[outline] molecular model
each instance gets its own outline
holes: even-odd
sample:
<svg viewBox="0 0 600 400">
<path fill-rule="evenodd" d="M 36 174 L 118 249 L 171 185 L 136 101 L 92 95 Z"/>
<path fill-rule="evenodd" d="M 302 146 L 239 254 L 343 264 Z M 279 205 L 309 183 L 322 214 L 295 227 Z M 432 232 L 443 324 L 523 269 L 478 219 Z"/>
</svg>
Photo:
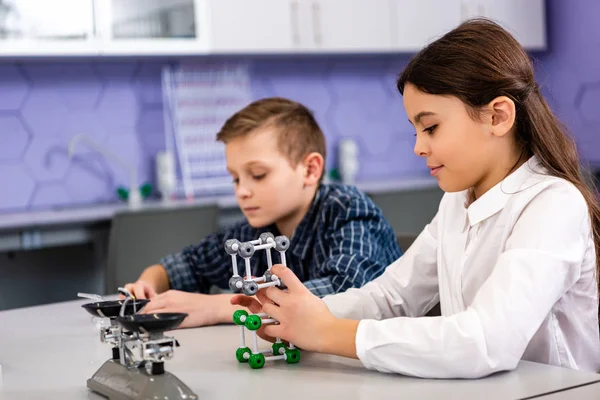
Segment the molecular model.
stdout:
<svg viewBox="0 0 600 400">
<path fill-rule="evenodd" d="M 275 236 L 265 231 L 257 240 L 241 243 L 235 239 L 228 239 L 225 244 L 225 250 L 232 258 L 233 275 L 229 281 L 229 286 L 233 293 L 243 293 L 248 296 L 254 296 L 259 289 L 274 286 L 285 289 L 283 281 L 271 272 L 272 264 L 271 251 L 272 247 L 279 252 L 281 264 L 286 265 L 285 251 L 289 248 L 289 239 L 285 236 Z M 258 350 L 257 330 L 264 324 L 279 324 L 276 320 L 263 313 L 249 315 L 246 310 L 236 310 L 233 315 L 233 322 L 240 327 L 241 346 L 236 350 L 236 357 L 239 362 L 248 362 L 251 368 L 256 369 L 262 368 L 267 360 L 284 360 L 290 364 L 298 363 L 300 359 L 300 351 L 290 342 L 288 347 L 277 337 L 276 342 L 267 350 Z M 266 250 L 268 269 L 262 277 L 252 277 L 250 259 L 254 255 L 255 250 Z M 245 277 L 239 276 L 236 254 L 245 260 Z M 245 330 L 250 331 L 253 335 L 252 350 L 246 345 Z M 265 353 L 270 355 L 265 357 Z"/>
</svg>

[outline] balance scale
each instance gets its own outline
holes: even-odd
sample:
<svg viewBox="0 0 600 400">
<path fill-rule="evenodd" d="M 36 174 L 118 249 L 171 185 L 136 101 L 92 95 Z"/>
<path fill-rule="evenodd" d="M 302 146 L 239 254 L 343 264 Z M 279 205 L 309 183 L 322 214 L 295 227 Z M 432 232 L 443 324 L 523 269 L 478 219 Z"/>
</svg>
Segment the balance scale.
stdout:
<svg viewBox="0 0 600 400">
<path fill-rule="evenodd" d="M 112 344 L 112 355 L 87 382 L 87 388 L 112 400 L 146 400 L 163 399 L 176 400 L 180 399 L 191 400 L 198 399 L 197 395 L 184 383 L 175 376 L 164 369 L 164 361 L 173 358 L 174 348 L 180 346 L 175 338 L 163 335 L 165 331 L 174 330 L 188 314 L 177 313 L 135 314 L 147 304 L 148 300 L 126 298 L 125 300 L 103 301 L 85 304 L 82 307 L 95 317 L 103 318 L 105 323 L 100 328 L 100 342 Z"/>
</svg>

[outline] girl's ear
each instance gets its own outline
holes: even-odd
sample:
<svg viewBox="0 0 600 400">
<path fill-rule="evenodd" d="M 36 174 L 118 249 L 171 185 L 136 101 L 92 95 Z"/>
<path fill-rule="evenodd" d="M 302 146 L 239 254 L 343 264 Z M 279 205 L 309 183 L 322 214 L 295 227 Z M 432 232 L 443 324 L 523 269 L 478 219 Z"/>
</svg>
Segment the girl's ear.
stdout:
<svg viewBox="0 0 600 400">
<path fill-rule="evenodd" d="M 499 96 L 489 103 L 488 109 L 491 113 L 491 132 L 496 136 L 504 136 L 510 132 L 515 124 L 516 114 L 516 108 L 513 100 L 505 96 Z"/>
<path fill-rule="evenodd" d="M 318 184 L 323 174 L 324 166 L 324 160 L 322 155 L 316 152 L 312 152 L 307 155 L 302 162 L 304 170 L 304 186 L 310 186 Z"/>
</svg>

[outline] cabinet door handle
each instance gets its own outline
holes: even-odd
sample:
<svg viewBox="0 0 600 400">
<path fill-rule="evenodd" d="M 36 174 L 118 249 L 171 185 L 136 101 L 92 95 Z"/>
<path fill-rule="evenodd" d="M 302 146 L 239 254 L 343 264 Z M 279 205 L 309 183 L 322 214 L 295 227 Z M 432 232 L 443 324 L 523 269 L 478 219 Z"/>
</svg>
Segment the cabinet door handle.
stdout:
<svg viewBox="0 0 600 400">
<path fill-rule="evenodd" d="M 323 41 L 322 33 L 321 20 L 321 10 L 319 2 L 315 0 L 312 4 L 313 30 L 314 40 L 317 46 L 321 46 Z"/>
<path fill-rule="evenodd" d="M 292 32 L 292 39 L 294 46 L 299 46 L 300 44 L 299 10 L 299 1 L 292 1 L 290 5 L 290 12 Z"/>
<path fill-rule="evenodd" d="M 97 22 L 98 18 L 97 14 L 97 7 L 96 0 L 92 0 L 92 30 L 91 35 L 92 33 L 93 38 L 97 38 L 98 36 Z"/>
</svg>

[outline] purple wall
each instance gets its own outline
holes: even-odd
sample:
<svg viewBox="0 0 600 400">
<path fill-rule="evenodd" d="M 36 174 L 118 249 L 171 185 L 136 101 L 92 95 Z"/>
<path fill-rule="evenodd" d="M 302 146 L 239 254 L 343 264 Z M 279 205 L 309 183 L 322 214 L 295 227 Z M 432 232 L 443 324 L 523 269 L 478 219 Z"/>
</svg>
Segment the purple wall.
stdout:
<svg viewBox="0 0 600 400">
<path fill-rule="evenodd" d="M 115 187 L 128 183 L 126 174 L 81 144 L 74 160 L 68 160 L 66 143 L 75 134 L 86 133 L 137 164 L 142 181 L 153 181 L 153 154 L 164 147 L 160 71 L 167 61 L 102 61 L 87 60 L 71 62 L 24 62 L 0 64 L 0 211 L 14 211 L 115 201 Z M 326 134 L 330 151 L 329 168 L 335 164 L 334 150 L 338 138 L 351 136 L 360 142 L 361 181 L 424 172 L 424 164 L 412 154 L 413 136 L 402 107 L 401 97 L 394 91 L 394 80 L 408 56 L 387 56 L 373 57 L 333 57 L 282 59 L 256 59 L 251 62 L 252 89 L 255 98 L 277 95 L 289 97 L 304 103 L 314 111 Z M 548 5 L 550 51 L 538 55 L 538 78 L 552 106 L 572 130 L 581 146 L 582 154 L 591 161 L 600 162 L 597 126 L 600 120 L 600 32 L 594 17 L 600 14 L 600 2 L 593 0 L 570 2 L 551 0 Z"/>
<path fill-rule="evenodd" d="M 568 127 L 578 143 L 581 156 L 597 166 L 600 162 L 600 27 L 597 20 L 600 15 L 600 2 L 596 0 L 580 0 L 574 1 L 548 0 L 548 17 L 550 49 L 547 53 L 540 55 L 537 67 L 537 77 L 552 107 L 562 120 Z"/>
<path fill-rule="evenodd" d="M 98 62 L 86 60 L 77 62 L 41 63 L 30 61 L 0 65 L 0 135 L 5 136 L 0 151 L 0 185 L 5 189 L 0 197 L 0 211 L 35 209 L 115 201 L 115 187 L 128 184 L 126 173 L 83 145 L 77 147 L 77 156 L 72 160 L 68 160 L 66 148 L 69 139 L 78 133 L 85 133 L 138 165 L 141 181 L 153 181 L 153 162 L 156 151 L 164 148 L 163 123 L 160 72 L 167 61 L 130 61 Z M 375 58 L 339 58 L 334 61 L 326 58 L 299 58 L 291 61 L 275 58 L 251 60 L 252 91 L 255 98 L 278 95 L 293 98 L 313 109 L 327 136 L 330 155 L 328 165 L 333 167 L 335 160 L 335 146 L 338 138 L 352 136 L 360 142 L 361 179 L 382 178 L 424 171 L 424 165 L 412 156 L 412 136 L 404 115 L 400 96 L 393 91 L 394 79 L 406 57 L 384 56 Z"/>
</svg>

